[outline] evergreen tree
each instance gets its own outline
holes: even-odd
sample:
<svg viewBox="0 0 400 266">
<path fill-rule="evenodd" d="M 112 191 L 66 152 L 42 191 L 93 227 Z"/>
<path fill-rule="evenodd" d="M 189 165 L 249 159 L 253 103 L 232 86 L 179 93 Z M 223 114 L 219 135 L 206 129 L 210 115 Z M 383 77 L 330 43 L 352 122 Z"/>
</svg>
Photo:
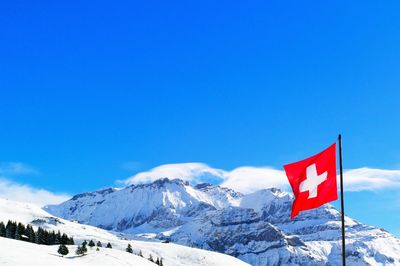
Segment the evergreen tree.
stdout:
<svg viewBox="0 0 400 266">
<path fill-rule="evenodd" d="M 68 239 L 68 243 L 66 244 L 70 245 L 74 245 L 74 241 L 73 237 L 71 237 Z"/>
<path fill-rule="evenodd" d="M 6 228 L 3 222 L 0 222 L 0 237 L 5 237 L 6 235 Z"/>
<path fill-rule="evenodd" d="M 35 242 L 38 244 L 43 244 L 47 245 L 48 243 L 48 232 L 40 227 L 39 227 L 36 233 L 36 237 Z"/>
<path fill-rule="evenodd" d="M 35 233 L 35 243 L 37 244 L 41 244 L 41 239 L 43 238 L 42 233 L 42 229 L 39 227 Z"/>
<path fill-rule="evenodd" d="M 138 256 L 143 257 L 142 251 L 140 249 L 139 252 Z"/>
<path fill-rule="evenodd" d="M 127 249 L 126 247 L 126 252 L 131 253 L 133 253 L 133 248 L 132 250 L 131 244 L 128 244 Z"/>
<path fill-rule="evenodd" d="M 26 228 L 25 227 L 22 223 L 18 223 L 17 228 L 16 226 L 15 239 L 17 240 L 21 240 L 23 235 L 25 235 Z"/>
<path fill-rule="evenodd" d="M 60 245 L 57 252 L 63 256 L 68 254 L 69 252 L 68 248 L 63 244 L 60 244 Z"/>
<path fill-rule="evenodd" d="M 155 262 L 158 266 L 160 262 L 160 261 L 158 257 L 157 258 Z"/>
<path fill-rule="evenodd" d="M 86 246 L 87 245 L 87 241 L 85 239 L 84 242 L 83 241 L 82 246 L 85 245 Z"/>
<path fill-rule="evenodd" d="M 49 237 L 50 233 L 49 232 L 43 229 L 43 244 L 48 245 L 50 244 L 50 235 Z"/>
<path fill-rule="evenodd" d="M 16 228 L 16 223 L 9 220 L 7 223 L 6 228 L 6 237 L 9 238 L 13 239 L 15 238 Z"/>
<path fill-rule="evenodd" d="M 159 265 L 159 266 L 163 266 L 163 262 L 162 258 L 160 258 Z"/>
<path fill-rule="evenodd" d="M 82 247 L 81 247 L 83 254 L 86 253 L 87 253 L 86 241 L 85 240 L 82 244 Z"/>
<path fill-rule="evenodd" d="M 35 243 L 35 232 L 31 225 L 27 225 L 26 230 L 26 234 L 28 238 L 28 241 L 32 243 Z"/>
<path fill-rule="evenodd" d="M 64 244 L 68 244 L 68 237 L 64 232 L 61 237 L 60 243 L 66 245 Z"/>
<path fill-rule="evenodd" d="M 96 245 L 98 246 L 96 247 L 102 247 L 102 244 L 99 240 Z"/>
<path fill-rule="evenodd" d="M 56 243 L 56 235 L 54 231 L 54 229 L 52 232 L 48 234 L 48 238 L 47 241 L 49 245 L 55 245 Z"/>
<path fill-rule="evenodd" d="M 150 254 L 148 260 L 152 262 L 154 262 L 153 256 Z"/>
<path fill-rule="evenodd" d="M 97 246 L 96 251 L 100 251 L 99 246 L 98 248 Z"/>
<path fill-rule="evenodd" d="M 90 240 L 88 246 L 91 248 L 95 246 L 95 244 L 93 240 Z"/>
<path fill-rule="evenodd" d="M 75 253 L 77 254 L 75 255 L 83 255 L 84 254 L 82 250 L 82 248 L 79 244 L 78 246 Z"/>
<path fill-rule="evenodd" d="M 59 230 L 58 231 L 55 236 L 55 244 L 61 244 L 61 234 Z"/>
<path fill-rule="evenodd" d="M 112 248 L 112 246 L 109 241 L 106 246 L 106 248 Z"/>
</svg>

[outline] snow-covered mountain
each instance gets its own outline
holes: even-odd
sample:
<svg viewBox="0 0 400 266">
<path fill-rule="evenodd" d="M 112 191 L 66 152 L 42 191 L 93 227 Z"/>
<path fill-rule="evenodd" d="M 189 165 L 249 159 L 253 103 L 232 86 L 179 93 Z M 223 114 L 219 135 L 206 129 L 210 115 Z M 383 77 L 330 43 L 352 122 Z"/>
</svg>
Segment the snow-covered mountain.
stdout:
<svg viewBox="0 0 400 266">
<path fill-rule="evenodd" d="M 81 224 L 75 221 L 71 221 L 56 217 L 50 214 L 36 206 L 31 204 L 0 199 L 0 221 L 5 222 L 11 220 L 32 225 L 35 229 L 39 226 L 49 231 L 53 230 L 68 234 L 74 238 L 75 244 L 79 244 L 85 240 L 91 240 L 100 241 L 105 244 L 109 242 L 112 243 L 113 250 L 102 248 L 98 251 L 88 248 L 88 255 L 80 257 L 74 255 L 77 246 L 68 246 L 71 254 L 64 258 L 60 257 L 57 253 L 58 246 L 49 246 L 41 245 L 0 237 L 0 265 L 18 266 L 23 265 L 41 266 L 48 265 L 145 265 L 157 265 L 150 262 L 146 259 L 151 254 L 154 258 L 158 257 L 163 259 L 163 265 L 170 266 L 204 265 L 223 266 L 229 265 L 238 266 L 245 266 L 249 264 L 233 257 L 227 255 L 170 243 L 162 243 L 159 241 L 149 241 L 129 240 L 127 235 L 117 234 L 98 228 L 88 225 Z M 132 247 L 135 254 L 139 253 L 139 249 L 143 254 L 144 258 L 125 252 L 125 250 L 129 242 Z"/>
<path fill-rule="evenodd" d="M 208 184 L 192 186 L 180 180 L 161 179 L 150 184 L 133 185 L 122 189 L 108 189 L 76 195 L 71 199 L 57 206 L 48 206 L 44 209 L 57 216 L 110 230 L 137 236 L 167 240 L 175 243 L 219 252 L 234 256 L 253 265 L 341 265 L 340 234 L 340 213 L 330 205 L 325 205 L 317 209 L 302 213 L 294 220 L 290 220 L 292 196 L 275 188 L 263 190 L 247 195 L 243 195 L 232 190 Z M 384 230 L 362 224 L 346 216 L 346 255 L 349 265 L 400 265 L 400 240 L 396 238 Z"/>
</svg>

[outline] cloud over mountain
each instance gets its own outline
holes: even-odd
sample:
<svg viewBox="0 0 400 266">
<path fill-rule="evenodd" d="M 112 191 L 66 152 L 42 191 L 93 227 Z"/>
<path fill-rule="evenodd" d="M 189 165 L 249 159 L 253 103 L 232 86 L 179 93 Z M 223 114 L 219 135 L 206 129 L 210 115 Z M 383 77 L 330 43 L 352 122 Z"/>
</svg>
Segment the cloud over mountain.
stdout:
<svg viewBox="0 0 400 266">
<path fill-rule="evenodd" d="M 215 168 L 203 163 L 194 162 L 190 163 L 181 163 L 161 165 L 146 171 L 136 174 L 121 182 L 128 184 L 148 183 L 161 178 L 178 178 L 195 184 L 205 182 L 209 182 L 231 188 L 242 193 L 250 193 L 262 188 L 278 187 L 284 190 L 289 190 L 289 185 L 286 176 L 283 170 L 275 169 L 271 167 L 263 167 L 243 166 L 228 170 Z M 345 191 L 377 190 L 400 187 L 400 170 L 392 170 L 378 169 L 363 167 L 364 168 L 350 169 L 344 172 Z"/>
<path fill-rule="evenodd" d="M 40 206 L 51 204 L 57 204 L 66 201 L 71 197 L 68 195 L 63 193 L 59 194 L 48 191 L 44 189 L 35 188 L 25 184 L 21 184 L 4 178 L 0 178 L 0 198 L 8 199 L 18 201 L 24 202 L 28 202 Z"/>
<path fill-rule="evenodd" d="M 13 176 L 39 175 L 39 171 L 28 165 L 20 162 L 0 162 L 0 198 L 8 199 L 18 201 L 27 202 L 35 204 L 39 206 L 43 206 L 49 204 L 55 204 L 60 203 L 70 198 L 70 196 L 64 193 L 55 193 L 42 189 L 33 187 L 27 184 L 22 184 L 18 182 L 14 181 L 9 177 Z"/>
</svg>

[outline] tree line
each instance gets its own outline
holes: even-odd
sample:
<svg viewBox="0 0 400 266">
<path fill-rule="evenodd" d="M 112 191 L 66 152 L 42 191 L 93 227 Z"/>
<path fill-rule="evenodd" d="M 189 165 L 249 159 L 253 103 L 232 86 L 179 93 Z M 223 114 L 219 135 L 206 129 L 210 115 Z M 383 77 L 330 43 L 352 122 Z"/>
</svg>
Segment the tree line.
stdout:
<svg viewBox="0 0 400 266">
<path fill-rule="evenodd" d="M 74 241 L 73 237 L 69 237 L 66 233 L 61 234 L 59 230 L 56 234 L 55 230 L 49 231 L 40 227 L 38 227 L 36 231 L 31 225 L 25 225 L 19 222 L 9 220 L 5 225 L 1 220 L 0 223 L 0 237 L 4 237 L 12 239 L 24 241 L 38 244 L 47 245 L 59 245 L 58 252 L 61 256 L 67 255 L 69 251 L 66 245 L 74 245 Z M 87 252 L 87 246 L 92 247 L 97 246 L 96 250 L 99 251 L 99 248 L 104 245 L 99 241 L 95 244 L 94 240 L 90 240 L 89 243 L 85 240 L 81 245 L 78 245 L 75 253 L 78 255 L 85 255 Z M 163 266 L 163 262 L 162 258 L 154 258 L 150 253 L 148 260 L 156 264 L 156 265 Z M 126 252 L 134 254 L 131 244 L 127 245 Z M 106 248 L 112 248 L 112 244 L 108 242 L 106 245 Z M 141 250 L 139 250 L 138 256 L 144 257 Z"/>
<path fill-rule="evenodd" d="M 156 264 L 156 265 L 163 266 L 163 259 L 158 257 L 157 256 L 155 260 L 153 256 L 152 255 L 151 253 L 148 258 L 148 260 Z M 133 254 L 134 254 L 131 244 L 128 244 L 126 250 L 126 252 Z M 138 250 L 140 251 L 136 254 L 135 255 L 142 257 L 144 257 L 141 250 Z"/>
<path fill-rule="evenodd" d="M 17 240 L 20 240 L 33 243 L 47 245 L 55 245 L 59 244 L 68 245 L 74 245 L 74 239 L 66 234 L 65 233 L 61 234 L 59 230 L 57 233 L 53 230 L 54 231 L 49 231 L 39 227 L 36 230 L 30 225 L 25 226 L 25 225 L 19 222 L 9 220 L 6 224 L 0 221 L 0 237 L 4 237 Z"/>
<path fill-rule="evenodd" d="M 97 251 L 101 250 L 98 248 L 103 247 L 103 244 L 99 241 L 95 244 L 93 240 L 90 240 L 88 244 L 86 240 L 84 240 L 84 242 L 80 245 L 78 245 L 76 250 L 75 253 L 77 255 L 83 256 L 84 255 L 87 253 L 87 245 L 91 248 L 95 246 L 97 246 L 96 251 Z M 63 244 L 60 244 L 60 245 L 57 252 L 63 256 L 68 254 L 69 253 L 69 249 Z M 106 248 L 112 248 L 112 246 L 110 242 L 108 242 L 106 246 Z"/>
<path fill-rule="evenodd" d="M 92 248 L 96 246 L 96 250 L 99 251 L 99 249 L 104 245 L 99 241 L 97 241 L 96 245 L 94 240 L 90 240 L 88 243 L 85 239 L 82 244 L 77 246 L 77 248 L 75 252 L 75 254 L 82 256 L 86 254 L 87 252 L 87 247 L 88 245 L 91 249 Z M 163 259 L 158 257 L 154 258 L 151 253 L 148 258 L 148 260 L 156 264 L 156 265 L 163 266 Z M 126 252 L 142 257 L 144 257 L 142 251 L 140 250 L 136 255 L 134 252 L 132 248 L 131 244 L 127 244 Z M 69 252 L 68 248 L 64 245 L 60 245 L 58 251 L 58 253 L 62 255 L 63 256 L 68 254 Z M 109 241 L 106 246 L 106 248 L 112 248 L 112 246 Z"/>
</svg>

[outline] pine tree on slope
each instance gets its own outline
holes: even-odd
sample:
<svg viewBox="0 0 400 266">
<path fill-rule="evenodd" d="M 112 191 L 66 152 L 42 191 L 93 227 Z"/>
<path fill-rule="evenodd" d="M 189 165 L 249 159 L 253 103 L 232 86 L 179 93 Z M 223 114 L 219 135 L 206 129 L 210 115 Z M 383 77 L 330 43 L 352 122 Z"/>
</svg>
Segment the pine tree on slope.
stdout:
<svg viewBox="0 0 400 266">
<path fill-rule="evenodd" d="M 78 246 L 75 253 L 77 254 L 75 255 L 83 255 L 82 247 L 79 245 Z"/>
<path fill-rule="evenodd" d="M 22 223 L 18 223 L 17 228 L 16 226 L 15 239 L 17 240 L 21 240 L 23 236 L 24 235 L 25 235 L 26 228 L 25 227 Z"/>
<path fill-rule="evenodd" d="M 26 230 L 26 234 L 28 238 L 28 241 L 32 243 L 35 243 L 35 232 L 31 225 L 27 225 Z"/>
<path fill-rule="evenodd" d="M 127 249 L 126 247 L 126 252 L 131 253 L 133 253 L 133 248 L 132 250 L 131 244 L 128 244 Z"/>
<path fill-rule="evenodd" d="M 153 256 L 150 254 L 148 260 L 152 262 L 154 262 Z"/>
<path fill-rule="evenodd" d="M 95 246 L 95 244 L 93 240 L 90 240 L 88 246 L 91 248 Z"/>
<path fill-rule="evenodd" d="M 3 222 L 0 222 L 0 237 L 5 237 L 6 235 L 6 228 Z"/>
<path fill-rule="evenodd" d="M 87 253 L 86 241 L 85 240 L 82 244 L 82 247 L 81 247 L 83 254 L 86 253 Z"/>
<path fill-rule="evenodd" d="M 63 256 L 68 254 L 69 252 L 68 248 L 63 244 L 60 244 L 60 245 L 57 252 Z"/>
<path fill-rule="evenodd" d="M 9 220 L 7 223 L 6 228 L 6 237 L 12 239 L 16 238 L 15 237 L 16 229 L 16 223 Z"/>
</svg>

